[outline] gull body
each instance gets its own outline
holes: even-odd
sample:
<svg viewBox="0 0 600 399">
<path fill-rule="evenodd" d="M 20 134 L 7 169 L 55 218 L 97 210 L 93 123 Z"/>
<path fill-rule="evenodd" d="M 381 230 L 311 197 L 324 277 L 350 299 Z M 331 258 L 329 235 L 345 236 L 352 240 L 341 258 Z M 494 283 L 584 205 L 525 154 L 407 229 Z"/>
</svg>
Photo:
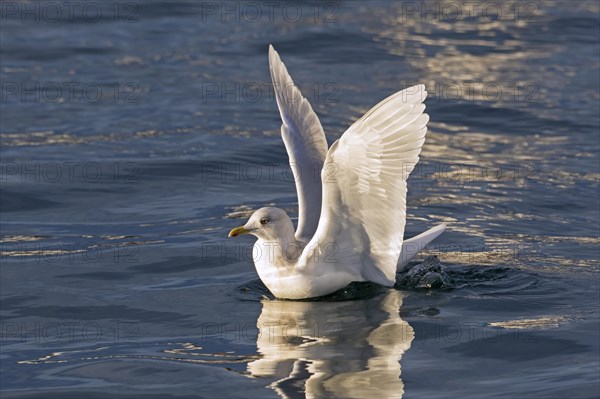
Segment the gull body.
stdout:
<svg viewBox="0 0 600 399">
<path fill-rule="evenodd" d="M 298 226 L 296 230 L 289 216 L 279 208 L 267 207 L 257 210 L 244 225 L 232 230 L 229 235 L 252 234 L 258 238 L 254 246 L 254 260 L 259 277 L 277 298 L 302 299 L 326 295 L 357 281 L 369 281 L 388 286 L 394 285 L 396 273 L 430 242 L 444 231 L 445 225 L 439 225 L 409 240 L 403 240 L 406 215 L 407 178 L 416 165 L 425 137 L 429 118 L 422 103 L 427 94 L 422 84 L 396 93 L 380 102 L 349 128 L 329 149 L 319 119 L 293 82 L 279 56 L 271 46 L 269 50 L 269 64 L 278 106 L 283 121 L 281 132 L 295 178 L 299 205 Z M 320 179 L 316 179 L 312 171 L 316 167 L 321 170 Z"/>
</svg>

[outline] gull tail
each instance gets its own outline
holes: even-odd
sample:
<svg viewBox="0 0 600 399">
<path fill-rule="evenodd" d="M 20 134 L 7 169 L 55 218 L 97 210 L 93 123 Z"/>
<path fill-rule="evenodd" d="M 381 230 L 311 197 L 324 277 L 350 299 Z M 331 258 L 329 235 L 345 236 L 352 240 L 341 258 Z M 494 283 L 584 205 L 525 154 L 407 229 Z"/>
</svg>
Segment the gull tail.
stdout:
<svg viewBox="0 0 600 399">
<path fill-rule="evenodd" d="M 399 260 L 398 259 L 397 270 L 400 271 L 423 249 L 431 242 L 444 232 L 447 224 L 443 223 L 403 242 Z"/>
</svg>

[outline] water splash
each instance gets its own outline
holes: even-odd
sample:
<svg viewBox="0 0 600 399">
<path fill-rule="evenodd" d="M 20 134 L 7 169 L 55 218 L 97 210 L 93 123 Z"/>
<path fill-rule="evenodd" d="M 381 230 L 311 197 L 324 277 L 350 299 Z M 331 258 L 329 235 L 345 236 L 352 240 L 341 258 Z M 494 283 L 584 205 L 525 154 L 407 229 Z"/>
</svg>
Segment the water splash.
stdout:
<svg viewBox="0 0 600 399">
<path fill-rule="evenodd" d="M 419 289 L 423 288 L 430 289 L 450 289 L 455 287 L 454 281 L 444 270 L 438 258 L 434 256 L 429 256 L 422 263 L 414 266 L 407 271 L 400 274 L 397 279 L 395 287 L 399 289 Z"/>
</svg>

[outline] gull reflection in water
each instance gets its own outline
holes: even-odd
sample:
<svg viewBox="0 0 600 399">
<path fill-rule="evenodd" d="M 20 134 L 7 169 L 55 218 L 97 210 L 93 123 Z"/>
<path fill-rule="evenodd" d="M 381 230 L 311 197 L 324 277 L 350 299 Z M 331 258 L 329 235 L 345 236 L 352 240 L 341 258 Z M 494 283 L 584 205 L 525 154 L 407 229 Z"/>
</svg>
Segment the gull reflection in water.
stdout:
<svg viewBox="0 0 600 399">
<path fill-rule="evenodd" d="M 402 398 L 405 386 L 400 378 L 400 360 L 405 351 L 409 349 L 414 336 L 413 328 L 398 316 L 402 302 L 402 293 L 392 289 L 383 294 L 369 299 L 338 302 L 304 302 L 264 300 L 262 311 L 257 323 L 260 333 L 257 339 L 257 349 L 261 358 L 248 364 L 248 373 L 255 377 L 275 379 L 269 386 L 283 398 Z"/>
</svg>

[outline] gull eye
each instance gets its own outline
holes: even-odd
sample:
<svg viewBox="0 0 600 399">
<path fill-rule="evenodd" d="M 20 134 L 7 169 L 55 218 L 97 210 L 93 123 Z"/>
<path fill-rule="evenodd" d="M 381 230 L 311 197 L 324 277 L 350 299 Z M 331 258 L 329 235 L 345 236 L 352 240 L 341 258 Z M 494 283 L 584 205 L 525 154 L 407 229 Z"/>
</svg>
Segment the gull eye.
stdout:
<svg viewBox="0 0 600 399">
<path fill-rule="evenodd" d="M 260 219 L 260 223 L 263 225 L 266 225 L 269 221 L 269 219 L 265 217 Z"/>
</svg>

